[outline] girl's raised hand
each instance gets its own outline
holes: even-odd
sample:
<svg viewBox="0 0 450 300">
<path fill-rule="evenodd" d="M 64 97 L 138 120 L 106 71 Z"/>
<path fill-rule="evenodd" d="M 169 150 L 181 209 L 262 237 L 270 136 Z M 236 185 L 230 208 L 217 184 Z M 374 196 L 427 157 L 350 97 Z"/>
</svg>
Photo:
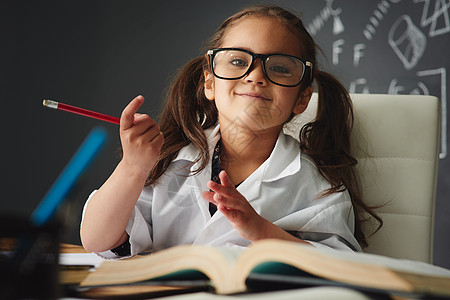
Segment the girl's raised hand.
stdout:
<svg viewBox="0 0 450 300">
<path fill-rule="evenodd" d="M 136 174 L 142 174 L 145 178 L 154 165 L 160 153 L 161 148 L 164 142 L 164 138 L 157 123 L 149 116 L 145 114 L 138 114 L 137 111 L 144 101 L 144 97 L 139 95 L 128 104 L 123 111 L 120 120 L 120 135 L 123 151 L 122 165 L 123 163 Z"/>
<path fill-rule="evenodd" d="M 239 193 L 229 178 L 225 171 L 220 171 L 219 176 L 221 184 L 216 183 L 208 180 L 207 187 L 213 191 L 203 192 L 203 198 L 208 201 L 216 205 L 218 210 L 224 214 L 231 223 L 233 227 L 237 229 L 242 237 L 251 241 L 255 241 L 262 238 L 265 236 L 266 227 L 272 225 L 271 223 L 262 217 L 256 212 L 243 195 Z"/>
</svg>

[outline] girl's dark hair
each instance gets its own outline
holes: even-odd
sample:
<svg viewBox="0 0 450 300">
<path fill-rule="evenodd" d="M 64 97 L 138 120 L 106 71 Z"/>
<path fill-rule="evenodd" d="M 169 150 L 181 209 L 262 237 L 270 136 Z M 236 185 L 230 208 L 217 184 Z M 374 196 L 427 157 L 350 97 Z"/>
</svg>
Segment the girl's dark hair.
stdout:
<svg viewBox="0 0 450 300">
<path fill-rule="evenodd" d="M 285 25 L 297 35 L 303 46 L 302 58 L 312 62 L 313 66 L 311 80 L 305 80 L 300 88 L 304 89 L 316 81 L 318 96 L 318 108 L 317 115 L 314 121 L 307 124 L 301 129 L 299 138 L 301 150 L 313 159 L 319 171 L 332 186 L 318 196 L 324 196 L 337 192 L 348 190 L 355 212 L 355 236 L 362 247 L 368 246 L 366 238 L 361 227 L 363 221 L 367 220 L 367 213 L 379 222 L 378 230 L 382 225 L 382 220 L 375 212 L 362 201 L 361 193 L 355 168 L 357 161 L 350 152 L 350 134 L 353 124 L 353 113 L 351 99 L 345 87 L 335 78 L 330 74 L 319 70 L 317 66 L 316 49 L 319 49 L 299 18 L 291 13 L 277 6 L 254 6 L 241 11 L 225 20 L 210 40 L 207 49 L 218 48 L 227 29 L 232 26 L 240 19 L 250 16 L 275 18 Z M 214 101 L 209 101 L 204 94 L 204 72 L 209 70 L 208 61 L 204 55 L 192 60 L 182 68 L 174 79 L 167 95 L 166 105 L 159 119 L 159 123 L 165 139 L 159 159 L 148 176 L 147 185 L 154 183 L 167 169 L 169 165 L 183 147 L 191 143 L 199 149 L 200 153 L 195 162 L 200 162 L 200 167 L 194 172 L 199 172 L 204 169 L 210 160 L 209 149 L 204 130 L 217 124 L 218 114 Z"/>
</svg>

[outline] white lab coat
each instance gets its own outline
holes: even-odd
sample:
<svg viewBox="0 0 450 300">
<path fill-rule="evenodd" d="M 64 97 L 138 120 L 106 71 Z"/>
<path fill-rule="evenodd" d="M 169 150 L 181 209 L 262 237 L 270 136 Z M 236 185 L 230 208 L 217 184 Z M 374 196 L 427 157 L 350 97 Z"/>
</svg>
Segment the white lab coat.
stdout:
<svg viewBox="0 0 450 300">
<path fill-rule="evenodd" d="M 298 236 L 318 247 L 327 247 L 350 250 L 362 251 L 353 234 L 354 230 L 354 215 L 348 191 L 333 194 L 323 198 L 315 197 L 330 187 L 329 183 L 320 175 L 312 160 L 300 152 L 299 145 L 295 139 L 281 132 L 271 155 L 260 167 L 238 186 L 238 190 L 261 216 L 288 231 L 296 232 Z M 202 191 L 208 191 L 206 184 L 211 178 L 211 160 L 205 169 L 196 175 L 188 176 L 189 172 L 198 168 L 199 163 L 189 166 L 199 155 L 199 150 L 191 144 L 181 150 L 164 175 L 159 178 L 157 183 L 144 188 L 134 209 L 126 229 L 130 237 L 131 255 L 150 250 L 155 251 L 181 244 L 203 244 L 221 246 L 248 246 L 250 242 L 240 236 L 223 214 L 219 210 L 211 217 L 208 202 L 202 198 Z M 215 128 L 206 130 L 211 155 L 220 137 L 219 125 Z M 106 258 L 115 257 L 110 250 L 98 254 Z"/>
</svg>

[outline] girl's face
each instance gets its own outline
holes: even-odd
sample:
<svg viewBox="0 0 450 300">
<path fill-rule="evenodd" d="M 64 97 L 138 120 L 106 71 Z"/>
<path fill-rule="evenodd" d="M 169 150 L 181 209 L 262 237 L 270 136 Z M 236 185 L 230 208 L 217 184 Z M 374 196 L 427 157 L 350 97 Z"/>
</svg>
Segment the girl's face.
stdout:
<svg viewBox="0 0 450 300">
<path fill-rule="evenodd" d="M 274 84 L 267 79 L 263 72 L 261 59 L 256 59 L 248 74 L 241 79 L 227 80 L 216 78 L 209 72 L 205 72 L 205 94 L 208 99 L 215 100 L 219 115 L 219 120 L 222 129 L 229 126 L 235 126 L 244 127 L 256 133 L 261 131 L 274 130 L 279 131 L 292 113 L 297 114 L 302 113 L 307 107 L 312 91 L 311 87 L 301 91 L 300 86 L 292 87 L 285 87 Z M 238 21 L 226 30 L 220 48 L 239 48 L 260 54 L 282 53 L 302 57 L 302 46 L 298 38 L 284 25 L 274 18 L 264 17 L 256 17 L 250 16 Z"/>
</svg>

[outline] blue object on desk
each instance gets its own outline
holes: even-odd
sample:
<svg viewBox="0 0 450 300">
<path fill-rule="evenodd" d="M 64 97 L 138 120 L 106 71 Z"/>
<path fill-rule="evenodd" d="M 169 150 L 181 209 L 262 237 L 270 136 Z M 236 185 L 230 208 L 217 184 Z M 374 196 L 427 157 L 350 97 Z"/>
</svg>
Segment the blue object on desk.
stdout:
<svg viewBox="0 0 450 300">
<path fill-rule="evenodd" d="M 36 226 L 40 226 L 45 224 L 51 220 L 58 208 L 80 176 L 83 172 L 90 164 L 104 144 L 107 137 L 107 133 L 105 129 L 101 127 L 95 127 L 85 139 L 72 158 L 66 166 L 52 186 L 48 191 L 37 207 L 33 212 L 31 218 L 32 223 Z"/>
</svg>

